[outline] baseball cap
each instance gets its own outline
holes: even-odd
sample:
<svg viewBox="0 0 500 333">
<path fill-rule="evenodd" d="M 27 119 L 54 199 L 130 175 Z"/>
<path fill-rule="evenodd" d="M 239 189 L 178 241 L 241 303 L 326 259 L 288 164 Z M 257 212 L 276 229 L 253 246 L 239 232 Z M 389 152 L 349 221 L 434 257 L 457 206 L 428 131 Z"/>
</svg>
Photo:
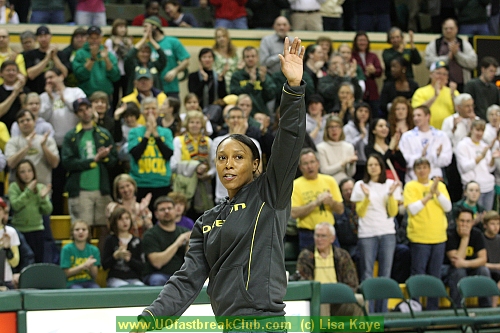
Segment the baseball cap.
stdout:
<svg viewBox="0 0 500 333">
<path fill-rule="evenodd" d="M 135 79 L 138 80 L 142 78 L 145 78 L 152 79 L 152 75 L 148 68 L 141 67 L 141 68 L 137 70 L 135 75 Z"/>
<path fill-rule="evenodd" d="M 448 65 L 443 61 L 441 61 L 443 60 L 432 63 L 430 67 L 430 71 L 432 72 L 437 69 L 444 68 L 448 69 Z"/>
<path fill-rule="evenodd" d="M 91 106 L 91 102 L 86 98 L 79 98 L 73 102 L 73 109 L 75 113 L 76 113 L 81 105 L 84 104 L 90 107 Z"/>
<path fill-rule="evenodd" d="M 7 205 L 5 201 L 4 202 L 3 198 L 0 197 L 0 207 L 5 208 L 7 207 Z"/>
<path fill-rule="evenodd" d="M 100 28 L 96 26 L 92 26 L 90 27 L 89 27 L 87 31 L 87 35 L 95 34 L 99 34 L 100 36 L 102 33 L 102 32 Z"/>
<path fill-rule="evenodd" d="M 160 30 L 162 27 L 162 25 L 160 19 L 156 16 L 152 15 L 154 16 L 150 16 L 143 21 L 149 23 L 159 28 Z"/>
<path fill-rule="evenodd" d="M 41 26 L 37 28 L 36 32 L 36 36 L 50 34 L 50 31 L 48 27 L 44 26 Z"/>
</svg>

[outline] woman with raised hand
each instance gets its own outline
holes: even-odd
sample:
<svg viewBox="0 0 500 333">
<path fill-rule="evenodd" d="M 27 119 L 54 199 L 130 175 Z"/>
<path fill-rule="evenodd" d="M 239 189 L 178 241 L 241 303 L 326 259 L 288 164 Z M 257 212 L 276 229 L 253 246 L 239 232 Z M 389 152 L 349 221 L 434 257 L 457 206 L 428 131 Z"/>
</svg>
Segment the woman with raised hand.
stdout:
<svg viewBox="0 0 500 333">
<path fill-rule="evenodd" d="M 379 266 L 378 276 L 385 277 L 390 277 L 396 244 L 396 233 L 394 219 L 398 212 L 398 202 L 401 198 L 400 182 L 386 178 L 385 164 L 379 154 L 371 154 L 368 159 L 363 180 L 356 182 L 351 195 L 351 201 L 356 203 L 356 211 L 359 217 L 358 238 L 358 248 L 360 255 L 360 279 L 363 281 L 373 276 L 374 261 L 378 260 Z M 387 301 L 375 301 L 374 312 L 387 312 Z"/>
<path fill-rule="evenodd" d="M 302 80 L 304 51 L 300 39 L 295 38 L 292 45 L 286 37 L 284 45 L 284 55 L 280 55 L 281 68 L 288 81 L 284 84 L 281 102 L 281 119 L 266 172 L 260 175 L 256 174 L 261 160 L 254 142 L 244 135 L 231 135 L 219 143 L 216 153 L 216 165 L 218 176 L 228 192 L 228 198 L 198 219 L 194 226 L 184 264 L 169 280 L 157 299 L 141 313 L 140 319 L 154 325 L 157 316 L 179 316 L 189 307 L 203 287 L 205 280 L 209 278 L 208 292 L 215 316 L 284 316 L 284 299 L 287 283 L 284 262 L 283 241 L 290 212 L 293 180 L 305 134 L 305 106 L 304 99 L 305 87 Z M 222 222 L 214 224 L 216 220 Z"/>
<path fill-rule="evenodd" d="M 133 92 L 134 88 L 134 82 L 136 71 L 142 68 L 148 68 L 153 77 L 154 87 L 159 89 L 163 89 L 162 83 L 162 79 L 160 75 L 167 63 L 167 58 L 164 52 L 163 53 L 160 46 L 153 37 L 152 27 L 148 26 L 144 28 L 144 32 L 143 36 L 130 50 L 126 55 L 124 59 L 124 68 L 126 77 L 128 77 L 128 83 L 126 91 L 124 92 L 124 96 Z M 158 58 L 154 61 L 151 60 L 151 55 L 154 47 L 158 54 Z"/>
</svg>

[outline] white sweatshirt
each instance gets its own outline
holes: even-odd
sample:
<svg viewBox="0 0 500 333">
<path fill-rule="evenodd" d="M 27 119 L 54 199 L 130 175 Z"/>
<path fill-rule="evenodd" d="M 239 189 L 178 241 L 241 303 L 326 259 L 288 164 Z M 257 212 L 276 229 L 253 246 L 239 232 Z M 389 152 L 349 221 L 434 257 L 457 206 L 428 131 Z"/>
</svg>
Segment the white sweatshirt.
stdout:
<svg viewBox="0 0 500 333">
<path fill-rule="evenodd" d="M 477 144 L 472 141 L 470 137 L 466 137 L 458 143 L 455 153 L 457 161 L 457 165 L 463 185 L 473 180 L 479 184 L 481 193 L 486 193 L 492 191 L 494 188 L 495 182 L 495 178 L 491 173 L 496 169 L 494 164 L 491 168 L 489 165 L 492 158 L 491 150 L 488 150 L 486 155 L 477 165 L 475 160 L 483 151 L 488 146 L 485 142 L 481 141 Z"/>
</svg>

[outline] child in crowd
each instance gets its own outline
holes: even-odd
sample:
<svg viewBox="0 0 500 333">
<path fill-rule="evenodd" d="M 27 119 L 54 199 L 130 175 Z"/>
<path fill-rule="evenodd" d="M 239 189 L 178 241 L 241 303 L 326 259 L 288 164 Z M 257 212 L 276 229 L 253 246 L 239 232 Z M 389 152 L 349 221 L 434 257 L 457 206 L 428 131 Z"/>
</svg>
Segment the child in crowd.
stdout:
<svg viewBox="0 0 500 333">
<path fill-rule="evenodd" d="M 92 104 L 92 109 L 94 113 L 96 118 L 95 120 L 99 126 L 103 127 L 109 131 L 113 137 L 115 142 L 120 142 L 122 139 L 122 133 L 120 120 L 116 120 L 112 117 L 107 114 L 110 107 L 109 102 L 109 97 L 105 92 L 101 91 L 97 91 L 91 94 L 89 99 Z"/>
<path fill-rule="evenodd" d="M 140 126 L 138 121 L 141 116 L 141 112 L 139 108 L 134 102 L 128 102 L 123 104 L 115 110 L 114 115 L 116 126 L 122 126 L 121 127 L 122 135 L 122 141 L 117 143 L 118 156 L 120 161 L 121 161 L 124 173 L 128 173 L 130 170 L 130 157 L 128 149 L 128 135 L 131 129 Z M 118 122 L 122 123 L 118 125 Z"/>
<path fill-rule="evenodd" d="M 194 110 L 198 111 L 202 111 L 201 106 L 200 108 L 199 100 L 196 94 L 192 93 L 188 93 L 185 97 L 184 100 L 184 104 L 185 110 L 186 112 Z"/>
<path fill-rule="evenodd" d="M 132 227 L 132 217 L 129 211 L 124 208 L 119 207 L 112 212 L 109 221 L 109 227 L 112 234 L 108 236 L 105 242 L 102 260 L 103 269 L 109 269 L 107 284 L 108 287 L 120 287 L 129 285 L 141 286 L 145 284 L 140 280 L 144 263 L 144 256 L 140 239 L 132 235 L 130 231 Z"/>
<path fill-rule="evenodd" d="M 167 195 L 174 200 L 175 218 L 174 218 L 177 225 L 187 228 L 192 231 L 194 225 L 194 221 L 190 218 L 184 215 L 188 208 L 188 201 L 186 197 L 183 193 L 177 192 L 171 192 Z"/>
<path fill-rule="evenodd" d="M 490 271 L 491 277 L 497 284 L 500 289 L 500 235 L 498 234 L 500 230 L 500 215 L 495 211 L 489 211 L 484 214 L 483 220 L 484 228 L 485 247 L 487 251 L 487 261 L 486 266 Z M 497 307 L 498 301 L 498 296 L 492 296 L 492 307 Z"/>
<path fill-rule="evenodd" d="M 9 197 L 13 212 L 12 225 L 20 231 L 25 237 L 27 242 L 35 254 L 35 263 L 43 262 L 45 245 L 44 227 L 42 215 L 50 215 L 52 211 L 53 207 L 49 197 L 51 189 L 51 185 L 45 185 L 37 183 L 36 169 L 32 161 L 24 158 L 16 167 L 16 181 L 10 184 L 9 189 Z"/>
<path fill-rule="evenodd" d="M 99 285 L 95 282 L 100 264 L 100 253 L 98 248 L 90 243 L 91 236 L 89 230 L 89 224 L 84 221 L 80 220 L 74 222 L 71 229 L 72 239 L 75 241 L 63 247 L 61 253 L 61 266 L 65 271 L 67 278 L 67 287 L 71 289 L 94 288 L 99 288 Z"/>
<path fill-rule="evenodd" d="M 190 111 L 199 111 L 201 112 L 202 110 L 199 103 L 198 97 L 193 93 L 189 93 L 185 96 L 184 100 L 184 104 L 185 112 L 180 114 L 180 117 L 183 123 L 186 117 L 186 114 Z M 207 136 L 211 136 L 213 132 L 213 128 L 210 121 L 206 121 L 208 120 L 206 116 L 204 117 L 206 122 L 205 129 L 205 133 Z M 182 128 L 181 133 L 185 133 L 186 129 L 187 128 Z"/>
<path fill-rule="evenodd" d="M 5 218 L 8 213 L 6 210 L 7 206 L 5 202 L 0 197 L 0 250 L 5 252 L 5 258 L 4 262 L 0 262 L 1 265 L 4 265 L 4 276 L 0 277 L 0 281 L 3 280 L 5 284 L 9 289 L 13 289 L 12 278 L 13 276 L 12 269 L 18 266 L 20 260 L 19 249 L 20 242 L 19 238 L 15 229 L 11 227 L 6 225 L 7 219 Z"/>
</svg>

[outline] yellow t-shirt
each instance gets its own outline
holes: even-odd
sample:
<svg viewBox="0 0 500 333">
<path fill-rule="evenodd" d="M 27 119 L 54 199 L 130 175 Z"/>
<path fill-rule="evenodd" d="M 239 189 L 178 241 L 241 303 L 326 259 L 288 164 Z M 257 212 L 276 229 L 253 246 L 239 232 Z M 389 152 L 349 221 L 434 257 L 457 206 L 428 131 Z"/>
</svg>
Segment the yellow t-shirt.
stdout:
<svg viewBox="0 0 500 333">
<path fill-rule="evenodd" d="M 429 244 L 436 244 L 444 242 L 448 239 L 446 232 L 448 224 L 445 213 L 439 204 L 438 200 L 435 195 L 434 198 L 428 201 L 421 211 L 414 215 L 407 209 L 408 215 L 408 219 L 407 236 L 410 241 L 414 243 Z M 413 203 L 423 199 L 429 192 L 433 182 L 431 179 L 426 186 L 415 180 L 407 183 L 404 189 L 404 205 L 406 208 Z M 441 182 L 438 186 L 439 192 L 449 199 L 449 195 L 445 185 Z"/>
<path fill-rule="evenodd" d="M 440 92 L 437 98 L 434 102 L 430 107 L 431 114 L 430 125 L 437 129 L 441 129 L 442 123 L 445 118 L 455 113 L 454 106 L 451 95 L 451 91 L 449 87 L 443 87 Z M 421 105 L 430 99 L 435 95 L 435 90 L 433 86 L 429 84 L 416 90 L 412 98 L 412 107 L 415 108 Z M 456 90 L 453 95 L 458 97 L 459 93 Z"/>
<path fill-rule="evenodd" d="M 325 259 L 320 254 L 316 248 L 314 252 L 315 261 L 314 280 L 323 283 L 338 283 L 334 264 L 333 251 L 330 250 L 330 252 Z"/>
<path fill-rule="evenodd" d="M 334 200 L 342 203 L 343 201 L 339 187 L 335 179 L 329 175 L 319 174 L 315 180 L 308 180 L 302 176 L 294 180 L 294 186 L 292 196 L 292 207 L 301 207 L 315 200 L 319 194 L 328 191 L 331 193 Z M 298 228 L 313 230 L 318 223 L 327 222 L 334 225 L 335 221 L 332 211 L 328 205 L 318 206 L 306 217 L 297 219 L 297 224 Z"/>
</svg>

